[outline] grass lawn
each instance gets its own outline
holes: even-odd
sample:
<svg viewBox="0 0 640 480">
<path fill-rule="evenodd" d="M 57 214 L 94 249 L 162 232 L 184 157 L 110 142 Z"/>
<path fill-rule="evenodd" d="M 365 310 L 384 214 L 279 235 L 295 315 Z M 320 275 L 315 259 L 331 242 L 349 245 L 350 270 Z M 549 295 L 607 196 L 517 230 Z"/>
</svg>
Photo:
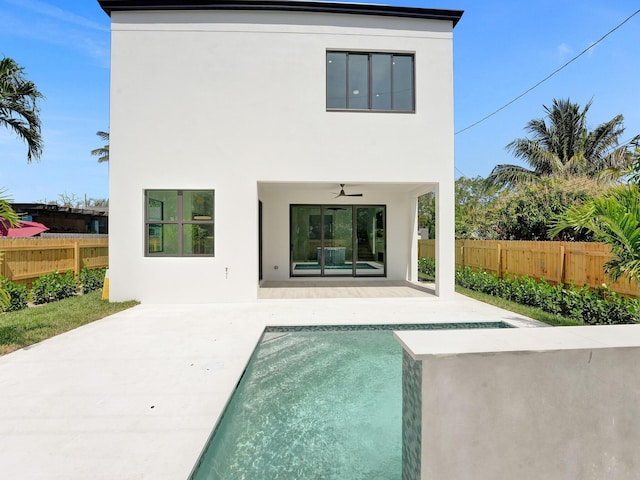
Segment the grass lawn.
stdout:
<svg viewBox="0 0 640 480">
<path fill-rule="evenodd" d="M 584 323 L 568 318 L 546 312 L 542 309 L 530 307 L 506 300 L 502 298 L 478 292 L 455 285 L 456 292 L 464 295 L 479 301 L 490 304 L 503 309 L 514 312 L 553 326 L 584 326 Z M 434 279 L 425 275 L 421 272 L 418 272 L 418 276 L 421 281 L 426 281 L 433 282 Z"/>
<path fill-rule="evenodd" d="M 139 302 L 134 301 L 111 303 L 102 299 L 101 289 L 88 294 L 77 296 L 46 304 L 0 315 L 0 355 L 8 353 L 33 344 L 91 322 L 134 306 Z"/>
</svg>

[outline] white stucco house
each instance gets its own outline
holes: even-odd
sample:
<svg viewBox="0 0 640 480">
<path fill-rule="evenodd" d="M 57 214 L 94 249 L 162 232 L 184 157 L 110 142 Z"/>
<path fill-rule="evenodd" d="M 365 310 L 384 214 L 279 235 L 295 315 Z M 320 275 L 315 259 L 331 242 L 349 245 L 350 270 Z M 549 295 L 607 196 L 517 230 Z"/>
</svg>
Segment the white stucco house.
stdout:
<svg viewBox="0 0 640 480">
<path fill-rule="evenodd" d="M 417 197 L 434 191 L 437 199 L 437 296 L 450 299 L 454 290 L 454 194 L 452 33 L 462 11 L 315 1 L 241 1 L 98 0 L 111 19 L 110 202 L 110 299 L 166 303 L 206 303 L 257 300 L 261 281 L 384 279 L 413 281 L 417 279 Z"/>
</svg>

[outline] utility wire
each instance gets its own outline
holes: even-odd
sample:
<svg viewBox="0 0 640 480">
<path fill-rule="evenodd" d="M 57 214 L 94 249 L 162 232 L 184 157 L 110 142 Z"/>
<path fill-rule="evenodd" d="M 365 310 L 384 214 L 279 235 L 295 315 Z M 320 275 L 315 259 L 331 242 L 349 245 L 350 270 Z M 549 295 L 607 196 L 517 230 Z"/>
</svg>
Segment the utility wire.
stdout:
<svg viewBox="0 0 640 480">
<path fill-rule="evenodd" d="M 583 55 L 611 34 L 628 22 L 631 18 L 640 13 L 640 10 L 637 10 L 620 23 L 589 46 L 577 55 L 547 76 L 531 87 L 501 107 L 489 114 L 472 124 L 454 133 L 456 135 L 472 128 L 488 119 L 509 106 L 533 90 L 556 74 Z"/>
</svg>

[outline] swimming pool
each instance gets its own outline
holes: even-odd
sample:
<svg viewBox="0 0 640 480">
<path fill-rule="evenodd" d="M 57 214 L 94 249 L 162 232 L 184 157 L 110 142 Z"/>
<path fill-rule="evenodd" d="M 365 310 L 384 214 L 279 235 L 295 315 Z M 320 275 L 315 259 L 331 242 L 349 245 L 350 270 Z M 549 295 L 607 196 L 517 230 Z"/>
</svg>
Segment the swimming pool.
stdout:
<svg viewBox="0 0 640 480">
<path fill-rule="evenodd" d="M 193 480 L 365 479 L 398 480 L 402 477 L 402 348 L 393 337 L 392 330 L 471 328 L 509 328 L 508 324 L 500 322 L 411 325 L 305 327 L 267 327 L 222 417 L 191 476 Z"/>
</svg>

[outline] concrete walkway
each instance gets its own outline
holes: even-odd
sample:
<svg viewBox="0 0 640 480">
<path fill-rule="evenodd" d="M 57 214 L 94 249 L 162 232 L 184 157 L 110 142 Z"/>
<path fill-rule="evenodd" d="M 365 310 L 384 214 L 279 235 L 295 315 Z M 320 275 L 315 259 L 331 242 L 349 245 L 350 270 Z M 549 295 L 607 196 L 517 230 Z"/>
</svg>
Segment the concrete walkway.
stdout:
<svg viewBox="0 0 640 480">
<path fill-rule="evenodd" d="M 502 321 L 525 327 L 541 325 L 518 315 L 457 295 L 454 301 L 443 301 L 435 297 L 261 300 L 248 304 L 189 305 L 141 305 L 0 358 L 0 476 L 7 479 L 114 480 L 142 479 L 165 480 L 187 479 L 266 325 L 370 324 Z"/>
</svg>

